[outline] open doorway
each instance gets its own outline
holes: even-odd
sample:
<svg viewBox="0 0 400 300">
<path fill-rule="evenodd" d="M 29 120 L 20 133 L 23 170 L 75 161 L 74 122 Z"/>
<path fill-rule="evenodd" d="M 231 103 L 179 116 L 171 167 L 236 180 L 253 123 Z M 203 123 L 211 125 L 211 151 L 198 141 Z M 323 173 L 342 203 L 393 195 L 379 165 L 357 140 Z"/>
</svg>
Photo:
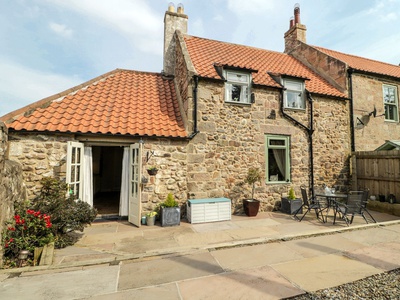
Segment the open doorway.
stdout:
<svg viewBox="0 0 400 300">
<path fill-rule="evenodd" d="M 98 215 L 101 217 L 114 216 L 118 216 L 119 212 L 120 195 L 121 187 L 122 162 L 123 154 L 123 147 L 113 146 L 92 146 L 93 168 L 93 205 L 98 211 Z"/>
</svg>

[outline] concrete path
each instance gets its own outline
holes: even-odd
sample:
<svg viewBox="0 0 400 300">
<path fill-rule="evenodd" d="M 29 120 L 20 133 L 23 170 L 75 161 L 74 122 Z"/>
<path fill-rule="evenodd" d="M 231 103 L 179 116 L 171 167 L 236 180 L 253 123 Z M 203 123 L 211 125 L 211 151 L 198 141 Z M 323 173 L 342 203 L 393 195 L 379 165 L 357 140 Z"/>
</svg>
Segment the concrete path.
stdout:
<svg viewBox="0 0 400 300">
<path fill-rule="evenodd" d="M 184 222 L 178 227 L 163 228 L 158 226 L 136 228 L 125 222 L 96 223 L 87 228 L 77 244 L 55 252 L 53 266 L 24 268 L 0 271 L 0 299 L 280 299 L 339 285 L 400 267 L 400 218 L 383 214 L 373 213 L 379 224 L 367 224 L 360 218 L 356 218 L 355 223 L 348 228 L 342 221 L 333 226 L 329 219 L 327 224 L 319 223 L 311 213 L 300 224 L 289 216 L 278 213 L 260 213 L 257 217 L 233 216 L 232 221 L 192 225 Z"/>
</svg>

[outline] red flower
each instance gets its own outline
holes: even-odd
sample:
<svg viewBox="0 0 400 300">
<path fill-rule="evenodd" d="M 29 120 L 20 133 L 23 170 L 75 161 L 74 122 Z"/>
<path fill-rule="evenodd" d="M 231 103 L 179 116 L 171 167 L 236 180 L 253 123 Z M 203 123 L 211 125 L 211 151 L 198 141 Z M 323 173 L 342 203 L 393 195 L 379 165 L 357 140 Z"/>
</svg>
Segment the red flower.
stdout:
<svg viewBox="0 0 400 300">
<path fill-rule="evenodd" d="M 51 228 L 52 226 L 52 224 L 50 223 L 46 223 L 46 228 Z"/>
<path fill-rule="evenodd" d="M 9 243 L 11 243 L 15 240 L 13 238 L 10 238 Z"/>
<path fill-rule="evenodd" d="M 13 231 L 15 231 L 15 228 L 13 227 L 8 227 L 8 230 Z"/>
</svg>

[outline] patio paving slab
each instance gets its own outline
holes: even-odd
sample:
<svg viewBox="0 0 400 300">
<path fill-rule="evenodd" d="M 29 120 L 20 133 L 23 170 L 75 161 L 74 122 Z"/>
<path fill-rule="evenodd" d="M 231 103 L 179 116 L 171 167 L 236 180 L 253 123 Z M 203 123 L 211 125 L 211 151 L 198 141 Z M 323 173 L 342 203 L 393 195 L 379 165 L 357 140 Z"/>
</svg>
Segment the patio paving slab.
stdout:
<svg viewBox="0 0 400 300">
<path fill-rule="evenodd" d="M 233 248 L 220 250 L 210 252 L 213 256 L 226 271 L 242 269 L 246 269 L 284 262 L 294 260 L 298 260 L 304 258 L 303 256 L 286 246 L 285 243 L 269 243 L 271 244 L 266 244 Z"/>
<path fill-rule="evenodd" d="M 364 247 L 364 245 L 356 242 L 351 241 L 345 238 L 338 234 L 331 234 L 329 235 L 325 235 L 296 240 L 287 241 L 285 244 L 286 246 L 296 252 L 301 254 L 305 258 L 335 253 L 344 251 L 348 250 L 359 249 L 360 247 Z"/>
<path fill-rule="evenodd" d="M 361 279 L 382 272 L 382 270 L 361 262 L 346 257 L 341 255 L 331 254 L 327 255 L 303 259 L 301 260 L 272 265 L 272 267 L 290 281 L 304 290 L 310 292 L 319 290 L 325 288 L 334 287 L 346 283 Z"/>
<path fill-rule="evenodd" d="M 167 284 L 159 286 L 155 286 L 138 289 L 127 290 L 111 294 L 99 295 L 84 299 L 97 300 L 127 300 L 125 299 L 134 300 L 141 300 L 145 299 L 150 300 L 160 300 L 158 299 L 167 300 L 182 300 L 179 293 L 178 288 L 176 283 L 170 283 L 172 284 Z"/>
<path fill-rule="evenodd" d="M 303 291 L 295 287 L 289 282 L 270 267 L 266 266 L 260 268 L 244 270 L 239 272 L 227 273 L 220 275 L 211 276 L 190 280 L 186 280 L 178 283 L 179 288 L 182 299 L 189 299 L 193 300 L 202 299 L 217 299 L 215 300 L 226 299 L 279 299 L 296 296 L 304 293 Z"/>
<path fill-rule="evenodd" d="M 395 225 L 391 225 L 393 226 L 388 226 L 373 228 L 366 230 L 357 230 L 345 232 L 341 233 L 341 236 L 355 242 L 366 245 L 372 245 L 386 242 L 395 241 L 399 240 L 399 234 L 396 230 Z"/>
<path fill-rule="evenodd" d="M 140 262 L 136 262 L 122 263 L 120 272 L 118 289 L 119 291 L 124 290 L 168 283 L 191 278 L 200 277 L 221 273 L 224 271 L 215 260 L 210 253 L 203 253 L 184 256 L 180 256 Z"/>
<path fill-rule="evenodd" d="M 33 276 L 10 278 L 0 285 L 0 294 L 2 299 L 27 299 L 36 300 L 51 299 L 66 300 L 83 298 L 95 294 L 102 294 L 115 292 L 118 278 L 119 266 L 101 266 L 99 267 L 83 270 Z M 103 276 L 97 276 L 100 272 Z"/>
<path fill-rule="evenodd" d="M 351 251 L 345 253 L 345 255 L 351 258 L 356 259 L 362 262 L 368 263 L 368 264 L 386 271 L 392 270 L 400 267 L 400 243 L 383 243 L 369 247 L 366 247 L 359 249 Z"/>
</svg>

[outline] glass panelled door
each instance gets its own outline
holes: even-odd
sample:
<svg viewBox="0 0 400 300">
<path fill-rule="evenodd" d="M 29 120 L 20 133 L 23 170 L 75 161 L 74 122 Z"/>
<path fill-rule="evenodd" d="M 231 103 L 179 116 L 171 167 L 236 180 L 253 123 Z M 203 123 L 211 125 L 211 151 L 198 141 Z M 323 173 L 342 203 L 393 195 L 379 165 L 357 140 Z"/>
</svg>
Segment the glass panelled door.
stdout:
<svg viewBox="0 0 400 300">
<path fill-rule="evenodd" d="M 142 162 L 141 149 L 141 144 L 134 144 L 130 146 L 130 159 L 129 164 L 130 162 L 129 183 L 129 208 L 128 221 L 136 226 L 140 227 L 141 222 L 141 196 L 140 189 L 141 167 Z"/>
<path fill-rule="evenodd" d="M 75 196 L 78 199 L 82 199 L 82 180 L 83 176 L 82 171 L 83 162 L 84 146 L 82 143 L 76 142 L 68 142 L 67 153 L 66 183 L 68 184 L 68 193 Z"/>
</svg>

